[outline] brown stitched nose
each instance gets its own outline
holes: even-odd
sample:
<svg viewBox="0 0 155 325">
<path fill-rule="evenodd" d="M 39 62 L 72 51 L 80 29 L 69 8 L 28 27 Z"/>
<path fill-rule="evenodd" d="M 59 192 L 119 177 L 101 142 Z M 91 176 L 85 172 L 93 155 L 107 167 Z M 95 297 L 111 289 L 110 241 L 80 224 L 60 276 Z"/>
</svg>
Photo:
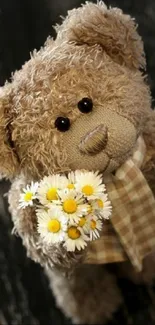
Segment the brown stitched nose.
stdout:
<svg viewBox="0 0 155 325">
<path fill-rule="evenodd" d="M 106 146 L 108 138 L 108 130 L 106 126 L 102 124 L 100 124 L 94 129 L 85 134 L 81 139 L 79 146 L 80 151 L 85 154 L 94 155 L 98 153 L 103 150 Z"/>
</svg>

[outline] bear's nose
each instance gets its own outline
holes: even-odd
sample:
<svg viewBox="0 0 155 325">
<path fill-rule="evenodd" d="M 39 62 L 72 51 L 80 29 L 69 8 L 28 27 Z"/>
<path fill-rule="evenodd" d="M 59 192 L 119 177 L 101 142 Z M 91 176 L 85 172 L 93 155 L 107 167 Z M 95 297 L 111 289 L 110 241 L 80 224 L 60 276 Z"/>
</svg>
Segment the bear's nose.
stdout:
<svg viewBox="0 0 155 325">
<path fill-rule="evenodd" d="M 106 146 L 108 138 L 108 130 L 106 126 L 102 124 L 100 124 L 92 130 L 86 133 L 81 139 L 79 146 L 80 151 L 85 154 L 94 155 L 98 153 L 103 150 Z"/>
</svg>

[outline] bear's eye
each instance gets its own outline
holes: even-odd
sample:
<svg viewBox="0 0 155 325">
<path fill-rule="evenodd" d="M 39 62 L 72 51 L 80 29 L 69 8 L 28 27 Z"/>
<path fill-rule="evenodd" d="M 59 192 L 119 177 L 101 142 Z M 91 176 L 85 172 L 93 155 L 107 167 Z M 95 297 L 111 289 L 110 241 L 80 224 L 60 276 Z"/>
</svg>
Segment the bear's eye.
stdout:
<svg viewBox="0 0 155 325">
<path fill-rule="evenodd" d="M 69 118 L 65 117 L 58 117 L 55 121 L 55 126 L 59 131 L 64 132 L 68 131 L 70 127 L 70 122 Z"/>
<path fill-rule="evenodd" d="M 83 113 L 88 113 L 92 111 L 93 105 L 92 99 L 90 98 L 84 97 L 86 98 L 81 99 L 78 103 L 78 109 Z"/>
</svg>

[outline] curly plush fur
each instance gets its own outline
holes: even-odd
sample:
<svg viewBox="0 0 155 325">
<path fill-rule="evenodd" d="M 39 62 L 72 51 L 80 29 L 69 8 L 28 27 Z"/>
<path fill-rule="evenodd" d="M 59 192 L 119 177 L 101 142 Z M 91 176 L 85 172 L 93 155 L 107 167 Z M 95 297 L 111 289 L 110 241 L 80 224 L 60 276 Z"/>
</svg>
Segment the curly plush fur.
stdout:
<svg viewBox="0 0 155 325">
<path fill-rule="evenodd" d="M 145 58 L 141 38 L 137 33 L 134 21 L 117 9 L 108 9 L 101 1 L 96 5 L 89 3 L 78 9 L 70 12 L 67 19 L 57 29 L 58 34 L 55 41 L 49 39 L 44 47 L 38 52 L 33 54 L 30 61 L 25 64 L 21 71 L 16 72 L 11 83 L 5 85 L 0 94 L 0 169 L 4 176 L 12 179 L 12 185 L 9 195 L 10 210 L 12 214 L 14 225 L 14 231 L 20 235 L 30 257 L 44 266 L 47 272 L 59 305 L 76 323 L 102 323 L 109 319 L 121 303 L 122 298 L 117 285 L 117 277 L 122 274 L 128 276 L 137 281 L 137 277 L 131 265 L 129 273 L 128 262 L 116 266 L 116 274 L 112 276 L 104 265 L 82 265 L 85 252 L 72 254 L 65 251 L 62 246 L 47 247 L 39 237 L 36 225 L 36 217 L 33 209 L 18 210 L 18 205 L 21 188 L 31 181 L 52 173 L 66 173 L 71 170 L 87 168 L 89 170 L 99 170 L 104 174 L 114 172 L 132 153 L 138 136 L 143 134 L 147 147 L 147 151 L 142 170 L 155 194 L 155 114 L 151 110 L 151 102 L 150 93 L 143 74 L 138 68 L 145 67 Z M 154 265 L 154 259 L 150 255 L 144 264 L 144 270 L 138 280 L 149 281 L 154 277 L 154 266 L 150 267 L 150 261 Z M 93 111 L 89 114 L 82 114 L 78 108 L 78 102 L 84 97 L 90 97 L 93 101 Z M 60 115 L 70 118 L 71 126 L 68 132 L 61 133 L 55 126 L 55 121 Z"/>
<path fill-rule="evenodd" d="M 83 324 L 103 324 L 107 319 L 111 318 L 112 313 L 118 308 L 122 301 L 122 297 L 119 288 L 118 288 L 115 276 L 109 273 L 104 266 L 100 265 L 83 265 L 76 269 L 70 278 L 62 275 L 57 269 L 48 271 L 47 274 L 50 280 L 50 284 L 53 291 L 57 299 L 58 306 L 63 309 L 66 316 L 70 317 L 74 319 L 74 323 Z M 66 303 L 67 300 L 68 306 Z"/>
</svg>

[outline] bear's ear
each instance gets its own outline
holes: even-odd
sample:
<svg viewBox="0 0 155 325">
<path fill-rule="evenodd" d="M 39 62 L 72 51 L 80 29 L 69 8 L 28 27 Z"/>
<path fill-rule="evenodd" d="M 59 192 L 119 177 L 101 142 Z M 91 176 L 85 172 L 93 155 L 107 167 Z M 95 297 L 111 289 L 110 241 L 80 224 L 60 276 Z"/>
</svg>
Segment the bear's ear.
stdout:
<svg viewBox="0 0 155 325">
<path fill-rule="evenodd" d="M 74 42 L 78 45 L 86 44 L 90 46 L 92 45 L 99 44 L 108 55 L 116 62 L 127 66 L 132 69 L 145 68 L 145 57 L 144 53 L 143 44 L 141 38 L 137 32 L 137 26 L 134 20 L 128 15 L 124 14 L 120 9 L 114 8 L 107 9 L 106 5 L 101 1 L 96 4 L 90 3 L 88 2 L 80 8 L 69 11 L 67 17 L 60 26 L 56 26 L 57 35 L 57 39 L 65 39 L 70 42 Z"/>
<path fill-rule="evenodd" d="M 12 140 L 12 133 L 11 129 L 12 117 L 11 100 L 9 96 L 5 94 L 5 87 L 3 88 L 0 89 L 0 175 L 1 177 L 5 177 L 10 179 L 15 176 L 16 173 L 19 165 L 18 159 L 17 155 L 15 151 L 14 144 Z"/>
</svg>

